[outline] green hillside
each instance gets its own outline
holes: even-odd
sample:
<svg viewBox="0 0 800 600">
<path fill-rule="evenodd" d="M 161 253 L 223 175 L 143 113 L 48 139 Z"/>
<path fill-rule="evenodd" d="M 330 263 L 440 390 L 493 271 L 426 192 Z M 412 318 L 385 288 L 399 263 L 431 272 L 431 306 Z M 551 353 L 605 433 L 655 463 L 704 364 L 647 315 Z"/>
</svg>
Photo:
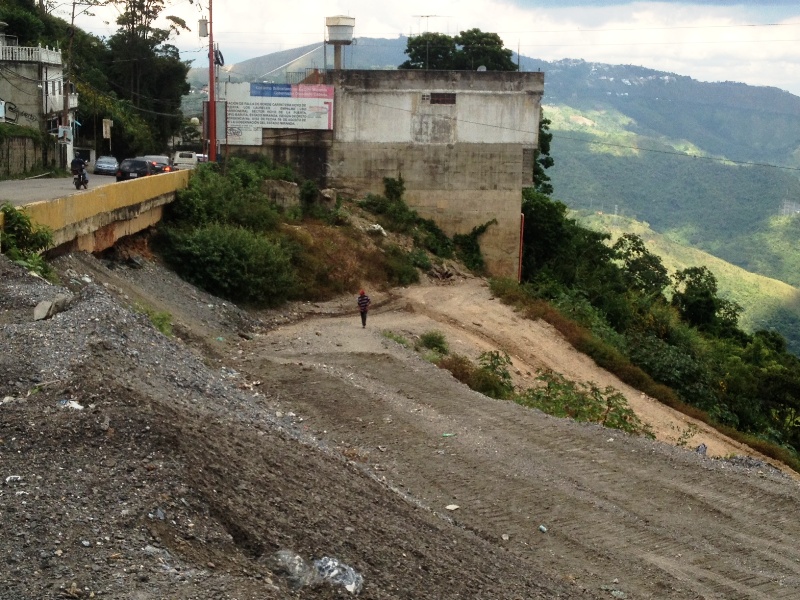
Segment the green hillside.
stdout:
<svg viewBox="0 0 800 600">
<path fill-rule="evenodd" d="M 790 349 L 796 354 L 800 354 L 800 289 L 780 281 L 750 272 L 700 250 L 676 242 L 667 236 L 656 233 L 646 224 L 627 217 L 588 211 L 580 211 L 575 215 L 580 224 L 593 230 L 610 234 L 613 241 L 624 233 L 634 233 L 644 240 L 649 251 L 659 256 L 670 273 L 696 266 L 707 266 L 717 278 L 721 296 L 742 306 L 743 310 L 739 323 L 742 329 L 751 333 L 758 330 L 774 330 L 786 337 Z"/>
</svg>

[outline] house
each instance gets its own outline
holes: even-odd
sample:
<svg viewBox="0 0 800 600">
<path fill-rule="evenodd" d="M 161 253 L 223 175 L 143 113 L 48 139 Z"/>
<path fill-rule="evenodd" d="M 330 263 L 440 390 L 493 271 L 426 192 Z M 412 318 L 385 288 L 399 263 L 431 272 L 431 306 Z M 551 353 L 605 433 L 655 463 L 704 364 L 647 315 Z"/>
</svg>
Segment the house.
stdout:
<svg viewBox="0 0 800 600">
<path fill-rule="evenodd" d="M 59 140 L 66 150 L 66 160 L 72 159 L 72 136 L 78 102 L 77 94 L 66 88 L 61 51 L 40 46 L 33 47 L 19 46 L 16 37 L 0 30 L 0 122 L 12 123 L 55 135 L 60 134 Z"/>
<path fill-rule="evenodd" d="M 305 177 L 316 179 L 320 185 L 345 190 L 352 194 L 383 193 L 383 178 L 404 178 L 405 201 L 423 217 L 432 219 L 449 235 L 470 233 L 473 229 L 494 220 L 480 241 L 489 274 L 517 278 L 520 264 L 522 187 L 532 186 L 534 152 L 537 146 L 545 74 L 538 72 L 443 71 L 423 70 L 335 70 L 323 73 L 322 84 L 224 83 L 219 96 L 225 103 L 225 126 L 217 126 L 224 152 L 260 152 L 277 162 L 290 165 Z"/>
</svg>

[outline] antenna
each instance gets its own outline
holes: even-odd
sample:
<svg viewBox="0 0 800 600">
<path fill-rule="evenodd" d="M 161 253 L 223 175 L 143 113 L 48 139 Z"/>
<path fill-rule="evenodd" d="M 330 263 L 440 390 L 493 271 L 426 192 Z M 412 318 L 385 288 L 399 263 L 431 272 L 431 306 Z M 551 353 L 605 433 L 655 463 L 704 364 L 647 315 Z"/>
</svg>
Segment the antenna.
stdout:
<svg viewBox="0 0 800 600">
<path fill-rule="evenodd" d="M 438 15 L 430 14 L 428 15 L 413 15 L 414 18 L 416 18 L 420 19 L 425 18 L 426 20 L 426 33 L 428 32 L 429 28 L 429 18 L 449 18 L 449 16 L 445 15 Z M 419 25 L 417 29 L 420 29 Z"/>
</svg>

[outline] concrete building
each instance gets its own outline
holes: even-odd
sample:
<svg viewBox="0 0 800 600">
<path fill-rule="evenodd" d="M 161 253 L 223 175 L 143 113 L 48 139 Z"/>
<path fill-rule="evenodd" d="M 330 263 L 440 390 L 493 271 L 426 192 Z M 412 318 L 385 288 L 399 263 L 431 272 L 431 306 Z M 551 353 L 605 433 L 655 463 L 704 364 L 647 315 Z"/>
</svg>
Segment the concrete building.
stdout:
<svg viewBox="0 0 800 600">
<path fill-rule="evenodd" d="M 39 46 L 34 47 L 18 46 L 16 37 L 0 31 L 0 122 L 12 123 L 44 132 L 57 133 L 60 125 L 66 125 L 70 133 L 78 103 L 77 94 L 68 92 L 64 83 L 61 51 Z M 72 157 L 72 135 L 64 143 L 67 149 L 67 156 Z M 68 123 L 62 123 L 65 105 L 65 94 L 67 102 Z"/>
<path fill-rule="evenodd" d="M 267 91 L 258 84 L 226 84 L 220 97 L 227 100 L 227 151 L 263 152 L 278 163 L 288 164 L 326 187 L 334 187 L 360 197 L 368 192 L 382 194 L 384 177 L 405 179 L 405 201 L 423 216 L 434 220 L 447 234 L 465 233 L 492 220 L 498 221 L 481 237 L 481 245 L 490 274 L 517 278 L 521 243 L 521 194 L 523 187 L 532 185 L 533 161 L 537 145 L 544 81 L 544 73 L 406 70 L 336 70 L 321 74 L 321 86 L 273 86 Z"/>
</svg>

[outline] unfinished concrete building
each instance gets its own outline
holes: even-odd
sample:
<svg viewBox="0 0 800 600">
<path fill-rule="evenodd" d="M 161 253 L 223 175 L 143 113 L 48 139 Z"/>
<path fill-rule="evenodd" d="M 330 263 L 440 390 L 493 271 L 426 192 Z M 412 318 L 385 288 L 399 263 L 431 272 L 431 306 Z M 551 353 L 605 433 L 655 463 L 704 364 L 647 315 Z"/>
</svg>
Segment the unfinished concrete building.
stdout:
<svg viewBox="0 0 800 600">
<path fill-rule="evenodd" d="M 439 71 L 421 70 L 336 70 L 322 74 L 320 85 L 226 84 L 222 96 L 227 102 L 226 151 L 262 152 L 277 162 L 291 165 L 304 176 L 357 196 L 383 192 L 383 178 L 403 178 L 406 188 L 405 201 L 421 215 L 434 220 L 447 234 L 465 233 L 492 220 L 497 220 L 480 239 L 488 271 L 495 276 L 518 277 L 521 242 L 521 194 L 523 187 L 532 185 L 534 151 L 537 146 L 545 74 L 538 72 Z"/>
</svg>

